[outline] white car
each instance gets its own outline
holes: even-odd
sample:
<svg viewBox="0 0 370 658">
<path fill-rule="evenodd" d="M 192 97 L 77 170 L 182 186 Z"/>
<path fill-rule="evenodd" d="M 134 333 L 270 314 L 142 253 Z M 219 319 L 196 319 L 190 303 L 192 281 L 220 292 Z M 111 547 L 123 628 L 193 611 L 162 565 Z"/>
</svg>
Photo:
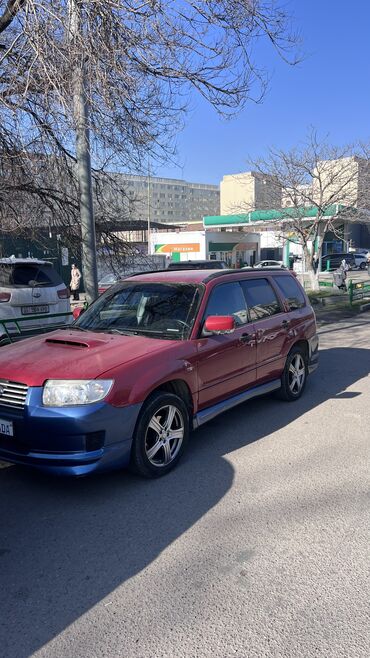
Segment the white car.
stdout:
<svg viewBox="0 0 370 658">
<path fill-rule="evenodd" d="M 287 269 L 283 262 L 284 261 L 270 260 L 263 260 L 254 265 L 255 268 L 274 267 L 283 269 Z"/>
<path fill-rule="evenodd" d="M 9 332 L 14 335 L 19 333 L 18 328 L 27 330 L 43 326 L 47 327 L 71 322 L 71 317 L 67 314 L 71 313 L 69 291 L 59 275 L 50 262 L 36 259 L 21 259 L 13 258 L 0 258 L 0 338 L 6 334 L 5 326 Z M 12 320 L 22 318 L 17 327 L 15 322 L 2 324 L 2 321 Z M 65 318 L 62 316 L 57 318 L 49 317 L 58 313 L 66 314 Z M 38 315 L 38 319 L 30 318 Z M 29 316 L 30 320 L 26 321 Z"/>
<path fill-rule="evenodd" d="M 366 253 L 359 253 L 355 252 L 354 255 L 356 263 L 356 269 L 359 269 L 364 270 L 367 268 L 368 264 L 368 257 Z"/>
</svg>

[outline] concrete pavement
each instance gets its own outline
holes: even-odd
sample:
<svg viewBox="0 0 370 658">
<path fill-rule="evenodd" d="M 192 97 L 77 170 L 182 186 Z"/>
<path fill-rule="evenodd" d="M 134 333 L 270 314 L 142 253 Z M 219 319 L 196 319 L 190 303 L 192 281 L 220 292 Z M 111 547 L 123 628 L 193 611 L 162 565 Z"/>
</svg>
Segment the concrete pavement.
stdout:
<svg viewBox="0 0 370 658">
<path fill-rule="evenodd" d="M 369 614 L 369 563 L 370 313 L 321 327 L 321 369 L 310 378 L 305 395 L 296 403 L 284 403 L 269 397 L 244 404 L 193 433 L 190 449 L 178 468 L 162 480 L 147 482 L 122 473 L 81 480 L 53 479 L 15 467 L 0 471 L 1 546 L 0 643 L 3 658 L 21 658 L 32 655 L 41 658 L 230 658 L 236 656 L 244 658 L 364 658 L 370 655 Z"/>
</svg>

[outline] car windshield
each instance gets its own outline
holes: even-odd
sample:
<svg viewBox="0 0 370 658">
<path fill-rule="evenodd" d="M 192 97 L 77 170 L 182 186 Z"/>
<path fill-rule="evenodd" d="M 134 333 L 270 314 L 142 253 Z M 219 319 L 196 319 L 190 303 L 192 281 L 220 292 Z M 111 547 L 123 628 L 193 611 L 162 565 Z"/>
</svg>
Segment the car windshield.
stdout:
<svg viewBox="0 0 370 658">
<path fill-rule="evenodd" d="M 76 328 L 98 332 L 118 333 L 134 335 L 147 335 L 155 338 L 178 339 L 185 339 L 189 337 L 200 297 L 200 291 L 198 286 L 188 284 L 143 282 L 129 282 L 116 285 L 111 292 L 99 298 L 75 323 Z"/>
</svg>

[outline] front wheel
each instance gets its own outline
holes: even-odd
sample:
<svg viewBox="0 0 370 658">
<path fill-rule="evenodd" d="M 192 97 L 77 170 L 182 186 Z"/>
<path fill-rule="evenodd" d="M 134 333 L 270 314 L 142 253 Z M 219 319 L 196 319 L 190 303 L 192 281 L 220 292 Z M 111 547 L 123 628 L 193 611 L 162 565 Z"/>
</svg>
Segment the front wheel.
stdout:
<svg viewBox="0 0 370 658">
<path fill-rule="evenodd" d="M 363 261 L 360 265 L 360 270 L 365 270 L 367 268 L 367 264 L 364 262 Z"/>
<path fill-rule="evenodd" d="M 163 476 L 176 465 L 185 449 L 189 435 L 189 413 L 184 401 L 179 397 L 170 393 L 158 392 L 151 397 L 145 405 L 140 416 L 135 432 L 131 453 L 131 469 L 142 476 L 151 478 Z"/>
<path fill-rule="evenodd" d="M 281 380 L 281 387 L 277 393 L 279 398 L 288 401 L 293 401 L 298 399 L 302 394 L 306 383 L 307 375 L 307 359 L 305 351 L 300 347 L 294 347 L 288 355 Z"/>
</svg>

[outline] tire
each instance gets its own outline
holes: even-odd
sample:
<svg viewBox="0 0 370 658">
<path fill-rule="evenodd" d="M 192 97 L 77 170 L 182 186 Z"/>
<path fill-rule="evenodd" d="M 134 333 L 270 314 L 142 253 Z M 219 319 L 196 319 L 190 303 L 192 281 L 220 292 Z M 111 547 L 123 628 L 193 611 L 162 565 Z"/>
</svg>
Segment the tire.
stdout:
<svg viewBox="0 0 370 658">
<path fill-rule="evenodd" d="M 360 270 L 365 270 L 367 268 L 367 264 L 364 262 L 363 261 L 360 265 Z"/>
<path fill-rule="evenodd" d="M 135 431 L 131 453 L 130 467 L 135 473 L 147 478 L 154 478 L 162 476 L 169 472 L 177 463 L 185 450 L 189 437 L 189 412 L 183 400 L 176 395 L 158 391 L 145 404 L 140 415 Z"/>
<path fill-rule="evenodd" d="M 304 390 L 306 383 L 308 371 L 307 364 L 307 356 L 305 350 L 298 346 L 292 348 L 288 355 L 281 380 L 281 387 L 277 392 L 277 396 L 281 399 L 287 401 L 294 401 L 300 398 Z"/>
</svg>

